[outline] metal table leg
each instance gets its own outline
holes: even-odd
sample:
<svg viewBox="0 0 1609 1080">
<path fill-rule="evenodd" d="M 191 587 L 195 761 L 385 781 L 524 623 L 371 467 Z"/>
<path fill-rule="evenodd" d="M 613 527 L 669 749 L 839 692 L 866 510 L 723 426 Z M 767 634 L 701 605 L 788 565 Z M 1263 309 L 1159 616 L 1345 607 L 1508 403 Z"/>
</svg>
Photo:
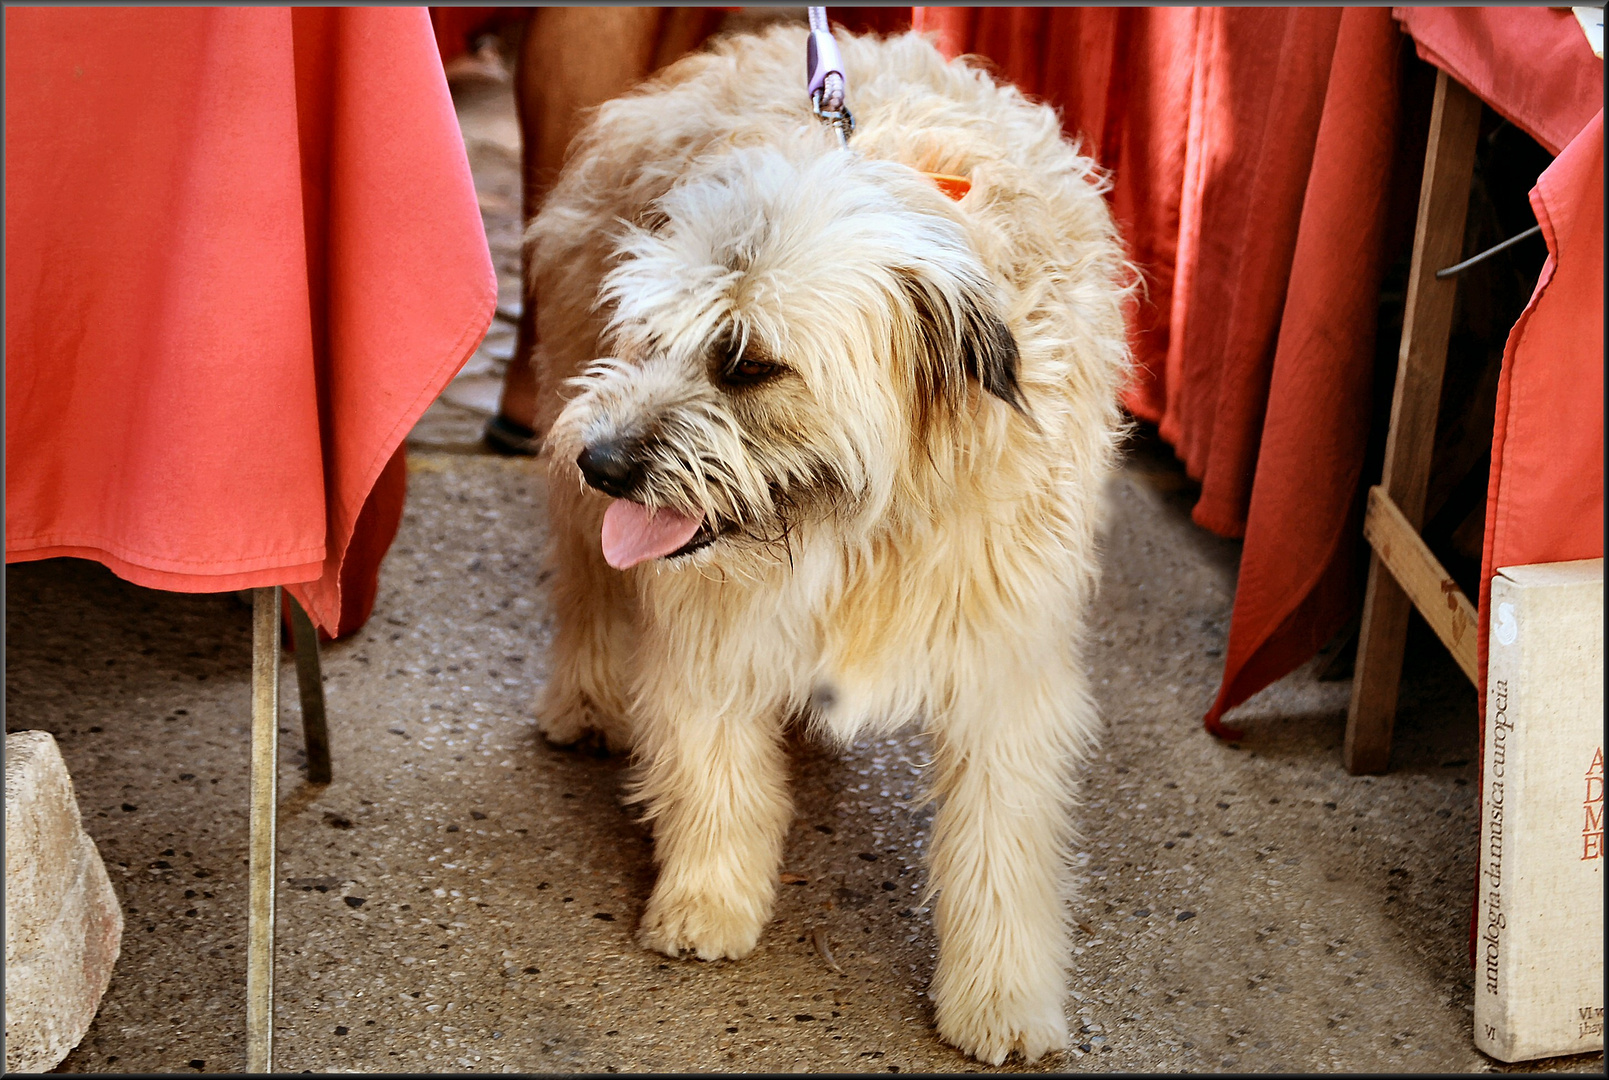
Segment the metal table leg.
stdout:
<svg viewBox="0 0 1609 1080">
<path fill-rule="evenodd" d="M 274 904 L 277 790 L 278 672 L 280 645 L 280 587 L 253 589 L 253 635 L 248 934 L 246 1024 L 248 1073 L 272 1072 Z"/>
<path fill-rule="evenodd" d="M 318 636 L 308 616 L 294 597 L 287 597 L 293 637 L 308 768 L 308 782 L 323 785 L 331 782 L 332 772 L 322 683 Z"/>
</svg>

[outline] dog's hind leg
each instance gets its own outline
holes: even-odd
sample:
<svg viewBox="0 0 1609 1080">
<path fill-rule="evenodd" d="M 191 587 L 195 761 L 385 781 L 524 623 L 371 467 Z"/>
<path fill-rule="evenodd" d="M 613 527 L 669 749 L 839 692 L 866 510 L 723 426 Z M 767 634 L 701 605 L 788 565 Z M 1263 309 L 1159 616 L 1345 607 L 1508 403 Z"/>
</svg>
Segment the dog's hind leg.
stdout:
<svg viewBox="0 0 1609 1080">
<path fill-rule="evenodd" d="M 590 530 L 579 498 L 567 491 L 555 491 L 549 501 L 555 533 L 551 550 L 551 601 L 555 626 L 548 677 L 537 707 L 537 727 L 555 745 L 569 745 L 587 739 L 599 739 L 610 752 L 623 752 L 631 747 L 628 700 L 629 670 L 636 639 L 631 599 L 620 574 L 607 568 L 597 550 L 596 528 Z"/>
<path fill-rule="evenodd" d="M 647 948 L 674 956 L 687 951 L 702 959 L 741 958 L 752 951 L 775 903 L 783 839 L 793 810 L 786 788 L 786 759 L 780 717 L 767 713 L 711 712 L 710 699 L 720 700 L 718 692 L 699 698 L 697 688 L 681 682 L 684 692 L 652 695 L 655 718 L 643 718 L 637 749 L 644 765 L 635 797 L 647 804 L 647 816 L 653 823 L 658 877 L 638 931 L 638 941 Z"/>
<path fill-rule="evenodd" d="M 935 785 L 942 802 L 934 823 L 931 875 L 938 897 L 934 912 L 940 947 L 933 987 L 938 1032 L 945 1040 L 985 1062 L 998 1065 L 1015 1049 L 1029 1062 L 1068 1043 L 1065 1007 L 1070 946 L 1065 905 L 1069 886 L 1070 806 L 1082 732 L 1093 730 L 1095 712 L 1076 675 L 1019 669 L 961 695 L 947 715 L 935 717 Z"/>
</svg>

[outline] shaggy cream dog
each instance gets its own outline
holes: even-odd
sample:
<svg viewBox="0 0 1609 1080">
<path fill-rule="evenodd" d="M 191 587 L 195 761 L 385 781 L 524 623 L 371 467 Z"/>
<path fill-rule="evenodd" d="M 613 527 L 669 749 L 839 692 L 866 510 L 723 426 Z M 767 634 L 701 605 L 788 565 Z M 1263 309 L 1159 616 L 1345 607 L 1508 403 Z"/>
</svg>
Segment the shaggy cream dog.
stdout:
<svg viewBox="0 0 1609 1080">
<path fill-rule="evenodd" d="M 936 814 L 930 870 L 940 951 L 932 992 L 940 1035 L 990 1064 L 1017 1050 L 1029 1061 L 1066 1044 L 1068 859 L 1076 769 L 1098 728 L 1079 655 L 1080 624 L 1095 582 L 1097 505 L 1121 426 L 1115 395 L 1128 363 L 1122 310 L 1128 276 L 1095 164 L 1063 139 L 1057 115 L 913 36 L 842 40 L 856 130 L 847 150 L 811 113 L 802 88 L 806 32 L 792 28 L 733 41 L 683 60 L 637 91 L 600 107 L 531 230 L 551 486 L 557 631 L 540 725 L 559 744 L 595 733 L 639 760 L 634 795 L 652 822 L 660 871 L 637 935 L 649 949 L 710 959 L 748 955 L 772 912 L 790 807 L 783 728 L 798 721 L 842 743 L 917 722 L 933 736 Z M 965 176 L 971 191 L 952 202 L 924 172 Z"/>
</svg>

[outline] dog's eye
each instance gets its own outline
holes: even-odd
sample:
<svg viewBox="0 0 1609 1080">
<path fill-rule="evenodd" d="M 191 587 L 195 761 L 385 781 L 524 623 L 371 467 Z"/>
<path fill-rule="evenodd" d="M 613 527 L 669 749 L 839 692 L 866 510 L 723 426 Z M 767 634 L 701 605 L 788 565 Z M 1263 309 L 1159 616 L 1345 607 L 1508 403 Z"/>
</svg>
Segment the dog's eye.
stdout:
<svg viewBox="0 0 1609 1080">
<path fill-rule="evenodd" d="M 752 385 L 766 380 L 780 373 L 782 369 L 780 365 L 745 357 L 739 358 L 727 367 L 723 373 L 723 380 L 734 385 Z"/>
</svg>

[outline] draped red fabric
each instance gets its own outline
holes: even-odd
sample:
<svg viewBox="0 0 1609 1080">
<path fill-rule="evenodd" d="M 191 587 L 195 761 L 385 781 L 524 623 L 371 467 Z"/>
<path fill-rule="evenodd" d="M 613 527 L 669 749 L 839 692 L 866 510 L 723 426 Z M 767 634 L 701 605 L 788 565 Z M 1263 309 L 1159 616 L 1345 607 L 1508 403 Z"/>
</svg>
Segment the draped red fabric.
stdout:
<svg viewBox="0 0 1609 1080">
<path fill-rule="evenodd" d="M 1602 64 L 1591 55 L 1575 16 L 1568 7 L 1395 7 L 1391 14 L 1414 40 L 1419 57 L 1452 75 L 1494 109 L 1539 142 L 1550 154 L 1559 155 L 1602 107 L 1604 92 Z"/>
<path fill-rule="evenodd" d="M 1481 697 L 1484 702 L 1491 578 L 1500 567 L 1603 557 L 1604 544 L 1603 339 L 1603 117 L 1602 108 L 1541 176 L 1529 197 L 1550 251 L 1532 298 L 1508 337 L 1498 389 L 1479 602 Z"/>
<path fill-rule="evenodd" d="M 1267 386 L 1259 443 L 1225 466 L 1251 478 L 1244 545 L 1222 685 L 1204 722 L 1216 735 L 1238 737 L 1218 720 L 1223 712 L 1309 659 L 1342 626 L 1357 603 L 1363 476 L 1369 426 L 1377 304 L 1386 255 L 1387 216 L 1394 184 L 1411 183 L 1417 172 L 1396 159 L 1401 38 L 1382 9 L 1348 8 L 1340 13 L 1312 154 L 1302 179 L 1303 190 L 1284 285 L 1262 286 L 1284 294 L 1256 313 L 1278 324 L 1269 370 L 1249 373 L 1239 390 L 1251 399 L 1264 378 Z M 1250 428 L 1252 409 L 1242 408 L 1243 423 Z"/>
<path fill-rule="evenodd" d="M 6 8 L 6 560 L 72 556 L 95 559 L 138 585 L 196 593 L 286 583 L 325 633 L 351 632 L 371 608 L 379 563 L 400 518 L 404 488 L 399 455 L 405 435 L 486 333 L 497 292 L 469 169 L 427 17 L 419 8 L 16 8 Z"/>
</svg>

